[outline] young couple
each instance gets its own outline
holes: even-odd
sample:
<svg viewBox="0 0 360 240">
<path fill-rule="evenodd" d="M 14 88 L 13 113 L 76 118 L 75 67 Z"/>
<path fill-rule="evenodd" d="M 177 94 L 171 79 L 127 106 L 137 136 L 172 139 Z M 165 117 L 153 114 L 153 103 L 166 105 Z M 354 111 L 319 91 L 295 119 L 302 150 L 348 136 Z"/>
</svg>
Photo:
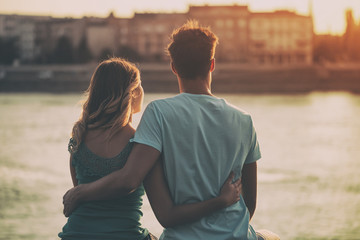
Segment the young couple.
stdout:
<svg viewBox="0 0 360 240">
<path fill-rule="evenodd" d="M 188 240 L 203 239 L 215 240 L 228 239 L 279 239 L 277 235 L 265 230 L 256 233 L 249 223 L 256 207 L 257 169 L 256 161 L 261 157 L 254 127 L 250 116 L 211 94 L 211 75 L 215 67 L 215 49 L 218 39 L 208 28 L 199 27 L 196 22 L 190 21 L 172 33 L 168 50 L 171 60 L 171 67 L 178 80 L 180 94 L 170 98 L 153 101 L 147 107 L 136 131 L 131 125 L 132 114 L 140 111 L 143 99 L 143 93 L 138 69 L 132 64 L 122 59 L 115 58 L 104 61 L 97 68 L 92 77 L 81 117 L 74 125 L 69 146 L 71 175 L 75 186 L 64 195 L 64 214 L 70 218 L 59 235 L 61 239 L 157 239 L 140 225 L 142 198 L 145 190 L 154 213 L 161 225 L 165 228 L 160 239 L 184 239 Z"/>
</svg>

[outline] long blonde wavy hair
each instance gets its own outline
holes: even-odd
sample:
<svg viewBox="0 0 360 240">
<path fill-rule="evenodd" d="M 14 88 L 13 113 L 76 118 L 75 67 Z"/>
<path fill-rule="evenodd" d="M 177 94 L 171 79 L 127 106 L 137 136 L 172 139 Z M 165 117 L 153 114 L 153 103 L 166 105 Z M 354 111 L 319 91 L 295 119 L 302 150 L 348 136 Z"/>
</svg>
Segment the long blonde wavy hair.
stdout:
<svg viewBox="0 0 360 240">
<path fill-rule="evenodd" d="M 86 98 L 82 106 L 82 113 L 79 119 L 74 125 L 72 131 L 72 144 L 68 146 L 71 153 L 76 152 L 84 137 L 87 130 L 94 129 L 110 129 L 111 135 L 109 138 L 132 120 L 132 101 L 133 91 L 140 86 L 140 74 L 138 68 L 133 64 L 121 58 L 111 58 L 100 63 L 93 74 L 88 88 L 85 94 Z"/>
</svg>

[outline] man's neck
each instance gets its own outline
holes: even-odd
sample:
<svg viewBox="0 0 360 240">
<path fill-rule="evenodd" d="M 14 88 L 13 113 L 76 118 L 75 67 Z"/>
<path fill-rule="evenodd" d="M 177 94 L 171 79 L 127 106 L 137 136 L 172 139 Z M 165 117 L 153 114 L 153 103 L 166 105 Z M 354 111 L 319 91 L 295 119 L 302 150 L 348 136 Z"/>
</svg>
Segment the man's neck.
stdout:
<svg viewBox="0 0 360 240">
<path fill-rule="evenodd" d="M 206 78 L 202 79 L 182 79 L 178 78 L 179 87 L 180 93 L 200 94 L 207 95 L 212 95 L 211 90 L 210 81 L 211 80 Z"/>
</svg>

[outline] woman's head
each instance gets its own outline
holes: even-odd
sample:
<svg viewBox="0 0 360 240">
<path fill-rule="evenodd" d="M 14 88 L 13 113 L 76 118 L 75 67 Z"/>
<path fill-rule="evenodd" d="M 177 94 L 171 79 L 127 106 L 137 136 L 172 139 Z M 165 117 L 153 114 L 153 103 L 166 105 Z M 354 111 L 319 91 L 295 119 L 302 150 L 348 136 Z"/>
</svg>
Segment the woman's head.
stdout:
<svg viewBox="0 0 360 240">
<path fill-rule="evenodd" d="M 112 129 L 112 134 L 126 125 L 131 121 L 132 113 L 140 111 L 141 107 L 143 91 L 141 86 L 139 69 L 134 65 L 124 59 L 116 58 L 111 58 L 100 63 L 97 67 L 91 79 L 90 84 L 86 92 L 87 97 L 83 105 L 83 110 L 82 115 L 73 127 L 72 136 L 76 143 L 74 150 L 75 151 L 82 140 L 85 132 L 89 129 L 97 129 L 101 128 L 106 129 Z"/>
</svg>

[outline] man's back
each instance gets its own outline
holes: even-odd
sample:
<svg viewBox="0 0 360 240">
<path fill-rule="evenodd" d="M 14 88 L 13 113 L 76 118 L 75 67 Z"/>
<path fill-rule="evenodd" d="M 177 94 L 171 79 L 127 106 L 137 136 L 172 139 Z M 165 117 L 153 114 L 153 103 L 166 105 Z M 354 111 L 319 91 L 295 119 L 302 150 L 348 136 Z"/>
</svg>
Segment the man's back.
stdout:
<svg viewBox="0 0 360 240">
<path fill-rule="evenodd" d="M 154 101 L 147 107 L 135 136 L 134 141 L 152 146 L 162 152 L 165 173 L 173 200 L 177 204 L 189 203 L 202 201 L 217 196 L 230 171 L 234 171 L 239 178 L 243 164 L 253 162 L 261 158 L 252 121 L 249 115 L 229 105 L 223 100 L 207 95 L 182 93 L 172 98 Z M 204 218 L 197 222 L 179 227 L 166 229 L 161 237 L 173 239 L 256 239 L 254 230 L 249 224 L 249 214 L 242 198 L 241 201 L 230 207 Z"/>
</svg>

